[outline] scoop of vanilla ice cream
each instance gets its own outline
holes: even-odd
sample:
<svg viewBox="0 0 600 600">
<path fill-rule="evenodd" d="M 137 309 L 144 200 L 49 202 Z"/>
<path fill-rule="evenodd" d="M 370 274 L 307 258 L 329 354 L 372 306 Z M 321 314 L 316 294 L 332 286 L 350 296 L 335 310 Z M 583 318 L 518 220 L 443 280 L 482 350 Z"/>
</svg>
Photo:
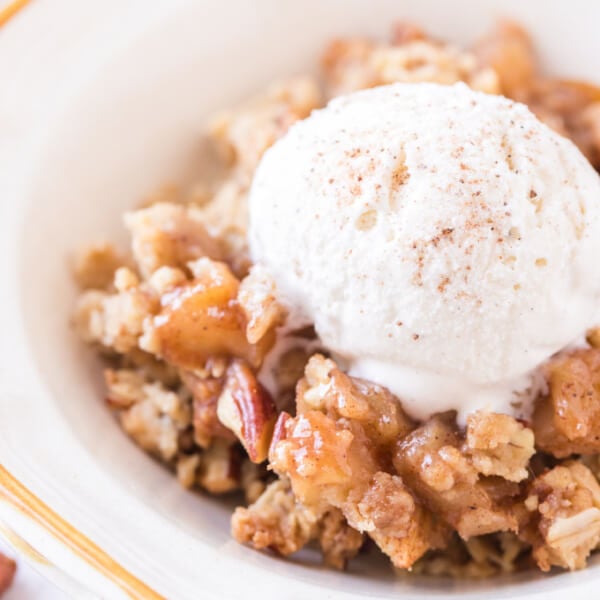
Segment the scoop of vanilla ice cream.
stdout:
<svg viewBox="0 0 600 600">
<path fill-rule="evenodd" d="M 600 302 L 600 177 L 572 143 L 539 122 L 525 106 L 502 97 L 473 92 L 463 84 L 448 86 L 421 83 L 384 86 L 340 97 L 295 126 L 266 153 L 256 173 L 249 199 L 251 253 L 273 278 L 294 326 L 313 323 L 324 345 L 355 374 L 386 386 L 399 396 L 408 412 L 420 418 L 441 410 L 456 409 L 462 415 L 479 408 L 509 412 L 533 391 L 532 373 L 546 359 L 581 336 L 594 323 Z"/>
</svg>

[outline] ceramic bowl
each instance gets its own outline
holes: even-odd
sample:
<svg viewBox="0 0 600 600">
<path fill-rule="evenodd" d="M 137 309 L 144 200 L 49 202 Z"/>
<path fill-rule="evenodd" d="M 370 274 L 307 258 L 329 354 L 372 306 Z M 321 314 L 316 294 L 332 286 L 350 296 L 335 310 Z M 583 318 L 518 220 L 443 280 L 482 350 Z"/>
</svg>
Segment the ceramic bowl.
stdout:
<svg viewBox="0 0 600 600">
<path fill-rule="evenodd" d="M 281 76 L 314 70 L 320 50 L 330 37 L 342 34 L 386 35 L 395 19 L 410 18 L 441 37 L 468 43 L 501 16 L 517 17 L 531 32 L 548 71 L 599 82 L 600 52 L 600 5 L 584 0 L 566 2 L 507 0 L 368 0 L 279 0 L 191 2 L 178 1 L 147 3 L 123 3 L 124 16 L 106 24 L 103 35 L 91 36 L 47 87 L 43 116 L 20 137 L 10 169 L 1 170 L 0 269 L 1 292 L 0 319 L 0 516 L 3 534 L 45 573 L 78 598 L 263 598 L 272 600 L 386 598 L 523 598 L 538 594 L 546 598 L 588 598 L 600 583 L 600 564 L 579 572 L 543 576 L 533 572 L 481 582 L 443 581 L 396 576 L 383 559 L 355 560 L 344 574 L 322 568 L 309 550 L 296 560 L 283 560 L 239 546 L 229 536 L 231 503 L 182 490 L 173 476 L 129 442 L 103 404 L 99 363 L 69 329 L 69 316 L 76 293 L 68 270 L 68 256 L 79 244 L 101 236 L 123 239 L 122 212 L 161 184 L 188 180 L 203 161 L 199 141 L 206 118 L 216 110 L 233 104 Z"/>
</svg>

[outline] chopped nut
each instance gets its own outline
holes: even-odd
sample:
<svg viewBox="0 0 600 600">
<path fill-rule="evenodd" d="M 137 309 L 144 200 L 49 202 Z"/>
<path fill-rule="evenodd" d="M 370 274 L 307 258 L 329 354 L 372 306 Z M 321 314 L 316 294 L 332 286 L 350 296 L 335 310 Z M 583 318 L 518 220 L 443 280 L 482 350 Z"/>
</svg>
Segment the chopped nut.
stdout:
<svg viewBox="0 0 600 600">
<path fill-rule="evenodd" d="M 535 453 L 533 432 L 508 415 L 478 411 L 468 416 L 467 421 L 466 442 L 464 451 L 470 457 L 473 464 L 479 473 L 487 476 L 496 475 L 511 481 L 517 482 L 527 478 L 528 474 L 527 467 L 531 456 Z"/>
<path fill-rule="evenodd" d="M 271 442 L 268 453 L 269 458 L 274 454 L 277 444 L 285 438 L 287 434 L 286 429 L 286 424 L 288 420 L 292 418 L 290 414 L 282 410 L 279 414 L 275 423 L 272 437 Z"/>
<path fill-rule="evenodd" d="M 220 421 L 235 434 L 244 447 L 253 462 L 258 463 L 266 459 L 277 415 L 273 401 L 266 389 L 261 386 L 247 364 L 235 359 L 227 370 L 224 387 L 218 401 L 217 414 Z"/>
<path fill-rule="evenodd" d="M 559 566 L 573 570 L 585 567 L 587 557 L 600 541 L 600 486 L 590 470 L 578 462 L 571 461 L 562 464 L 536 478 L 530 485 L 526 504 L 531 513 L 528 526 L 522 529 L 521 536 L 528 542 L 533 544 L 533 556 L 541 570 L 548 571 L 552 565 Z"/>
</svg>

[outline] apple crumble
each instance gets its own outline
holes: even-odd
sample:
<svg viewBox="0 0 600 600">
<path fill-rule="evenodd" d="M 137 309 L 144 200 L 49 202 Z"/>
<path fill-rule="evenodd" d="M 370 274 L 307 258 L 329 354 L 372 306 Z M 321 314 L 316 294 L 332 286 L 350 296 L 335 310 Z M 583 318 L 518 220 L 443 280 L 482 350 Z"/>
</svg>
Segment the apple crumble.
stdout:
<svg viewBox="0 0 600 600">
<path fill-rule="evenodd" d="M 481 409 L 470 413 L 464 423 L 450 410 L 420 421 L 385 387 L 349 373 L 309 327 L 293 328 L 269 274 L 251 260 L 247 236 L 247 195 L 262 154 L 299 121 L 333 97 L 366 88 L 402 82 L 464 83 L 476 91 L 505 96 L 526 104 L 541 121 L 572 141 L 595 168 L 600 170 L 600 89 L 582 82 L 549 78 L 539 69 L 529 36 L 515 23 L 503 23 L 468 50 L 432 38 L 411 23 L 397 24 L 388 43 L 359 38 L 333 40 L 322 56 L 321 78 L 299 77 L 277 83 L 241 107 L 217 115 L 207 132 L 224 169 L 219 181 L 201 182 L 189 192 L 171 191 L 126 214 L 124 221 L 132 240 L 129 252 L 102 241 L 85 249 L 75 258 L 74 275 L 82 290 L 74 312 L 74 326 L 83 340 L 95 347 L 105 362 L 106 402 L 134 443 L 173 470 L 182 486 L 217 495 L 242 491 L 246 505 L 234 510 L 231 533 L 239 542 L 287 556 L 312 543 L 320 548 L 326 564 L 341 570 L 370 541 L 398 568 L 436 576 L 485 577 L 529 567 L 579 569 L 600 544 L 600 329 L 588 331 L 586 343 L 560 352 L 544 364 L 533 412 L 522 418 Z M 360 223 L 370 228 L 369 214 Z"/>
</svg>

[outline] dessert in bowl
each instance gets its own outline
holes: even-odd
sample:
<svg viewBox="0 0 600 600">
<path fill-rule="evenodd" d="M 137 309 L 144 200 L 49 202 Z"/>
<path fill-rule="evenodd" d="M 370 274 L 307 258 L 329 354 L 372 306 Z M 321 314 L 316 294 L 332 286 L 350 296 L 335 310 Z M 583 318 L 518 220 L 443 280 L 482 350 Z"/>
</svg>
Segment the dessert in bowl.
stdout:
<svg viewBox="0 0 600 600">
<path fill-rule="evenodd" d="M 333 40 L 323 55 L 323 85 L 309 76 L 273 83 L 262 96 L 215 118 L 210 135 L 222 169 L 221 177 L 200 181 L 190 190 L 151 198 L 123 219 L 132 239 L 129 253 L 103 242 L 80 253 L 75 272 L 84 289 L 74 313 L 77 330 L 106 357 L 106 399 L 131 439 L 174 470 L 183 486 L 219 495 L 243 489 L 248 505 L 235 510 L 231 529 L 236 540 L 287 556 L 316 541 L 327 564 L 341 569 L 371 540 L 400 569 L 457 576 L 486 576 L 535 564 L 541 569 L 579 569 L 600 542 L 600 487 L 595 476 L 599 451 L 600 285 L 595 259 L 600 250 L 600 89 L 583 83 L 547 78 L 537 68 L 528 34 L 515 23 L 503 22 L 469 51 L 430 37 L 416 25 L 400 22 L 388 43 L 356 38 Z"/>
<path fill-rule="evenodd" d="M 257 441 L 274 438 L 283 444 L 278 457 L 279 482 L 261 504 L 237 509 L 235 535 L 250 544 L 276 547 L 277 524 L 290 524 L 279 552 L 290 552 L 312 537 L 305 548 L 283 560 L 236 543 L 229 533 L 232 504 L 249 505 L 276 476 L 249 461 L 236 435 L 235 411 L 217 410 L 218 429 L 230 444 L 215 443 L 212 452 L 204 452 L 189 431 L 189 387 L 169 386 L 164 361 L 149 360 L 152 343 L 161 343 L 160 336 L 147 335 L 147 347 L 122 353 L 102 349 L 111 370 L 111 394 L 101 381 L 102 367 L 79 341 L 64 334 L 75 294 L 65 263 L 74 248 L 99 238 L 115 240 L 118 258 L 100 275 L 82 276 L 94 255 L 103 261 L 112 251 L 104 241 L 78 267 L 83 287 L 95 288 L 96 300 L 116 296 L 115 282 L 134 297 L 136 286 L 147 289 L 150 305 L 157 296 L 149 282 L 160 286 L 161 277 L 147 278 L 141 264 L 133 264 L 120 216 L 127 210 L 127 228 L 152 224 L 151 217 L 162 211 L 159 223 L 175 222 L 178 213 L 195 225 L 198 221 L 211 237 L 200 235 L 197 247 L 221 236 L 216 231 L 219 215 L 227 215 L 227 197 L 223 180 L 199 185 L 198 141 L 208 116 L 233 106 L 273 80 L 308 71 L 318 62 L 316 55 L 335 34 L 348 39 L 332 46 L 324 61 L 330 89 L 314 101 L 314 85 L 279 85 L 241 111 L 241 118 L 231 128 L 235 110 L 217 119 L 211 131 L 223 168 L 231 176 L 230 203 L 235 203 L 236 189 L 247 190 L 262 148 L 280 138 L 292 121 L 303 120 L 331 97 L 376 85 L 394 84 L 394 71 L 373 69 L 387 53 L 403 56 L 402 48 L 382 40 L 391 23 L 410 19 L 431 29 L 439 39 L 461 40 L 480 38 L 490 20 L 490 5 L 468 6 L 471 19 L 461 19 L 460 3 L 447 6 L 433 1 L 399 7 L 396 3 L 379 2 L 367 20 L 361 3 L 303 3 L 302 7 L 268 2 L 268 14 L 246 7 L 245 3 L 224 3 L 237 9 L 232 21 L 224 5 L 207 16 L 198 5 L 166 9 L 151 21 L 145 13 L 136 34 L 129 35 L 102 63 L 90 61 L 89 52 L 70 95 L 60 99 L 35 151 L 29 155 L 18 197 L 24 201 L 3 207 L 5 232 L 1 243 L 18 257 L 13 269 L 3 272 L 6 283 L 18 290 L 19 305 L 9 297 L 3 313 L 4 384 L 11 404 L 3 404 L 2 464 L 43 501 L 71 524 L 71 529 L 60 529 L 60 543 L 38 530 L 16 509 L 3 517 L 45 557 L 69 572 L 70 578 L 106 597 L 120 597 L 107 580 L 125 582 L 124 568 L 147 585 L 140 597 L 151 597 L 149 587 L 165 597 L 196 598 L 199 590 L 207 597 L 238 594 L 248 588 L 265 597 L 305 598 L 308 593 L 352 598 L 374 593 L 383 597 L 446 594 L 564 594 L 565 589 L 593 589 L 597 569 L 592 555 L 589 568 L 574 575 L 540 576 L 534 567 L 532 545 L 543 533 L 516 529 L 524 515 L 534 523 L 540 513 L 532 496 L 553 500 L 547 491 L 561 487 L 554 477 L 560 474 L 566 490 L 574 491 L 573 512 L 548 518 L 582 515 L 570 523 L 585 531 L 584 544 L 571 537 L 578 561 L 591 542 L 596 511 L 583 488 L 592 484 L 575 465 L 529 485 L 565 458 L 538 460 L 524 458 L 531 451 L 531 417 L 515 408 L 493 410 L 507 416 L 469 426 L 469 409 L 457 417 L 450 413 L 430 422 L 428 432 L 446 446 L 441 456 L 465 468 L 456 474 L 461 496 L 472 481 L 472 495 L 484 501 L 477 510 L 509 530 L 462 539 L 454 530 L 478 523 L 446 511 L 451 494 L 439 498 L 439 511 L 409 463 L 401 465 L 391 451 L 401 439 L 409 445 L 430 419 L 413 411 L 410 390 L 395 390 L 392 382 L 355 370 L 344 340 L 329 349 L 310 328 L 294 329 L 293 346 L 285 342 L 272 346 L 267 327 L 265 340 L 249 341 L 245 319 L 236 320 L 245 337 L 237 336 L 238 361 L 212 361 L 212 376 L 224 368 L 247 383 L 248 373 L 238 362 L 243 359 L 255 375 L 255 360 L 268 349 L 255 377 L 276 398 L 278 414 L 287 412 L 289 424 L 306 414 L 306 422 L 334 426 L 336 440 L 362 439 L 366 453 L 357 472 L 357 492 L 366 480 L 376 501 L 378 490 L 392 489 L 395 510 L 416 523 L 410 535 L 399 536 L 402 519 L 396 521 L 395 538 L 424 543 L 412 545 L 412 557 L 424 552 L 405 577 L 403 568 L 394 573 L 390 561 L 368 540 L 373 536 L 384 546 L 385 519 L 376 519 L 378 530 L 360 532 L 345 515 L 352 507 L 341 487 L 321 490 L 315 499 L 327 505 L 324 514 L 307 499 L 297 503 L 283 479 L 299 437 L 256 436 Z M 584 80 L 595 76 L 590 61 L 581 58 L 594 52 L 596 41 L 582 7 L 571 6 L 577 27 L 565 27 L 563 16 L 546 7 L 505 2 L 500 9 L 520 18 L 539 44 L 544 70 Z M 524 101 L 540 119 L 569 134 L 594 162 L 591 131 L 580 126 L 591 118 L 593 89 L 580 84 L 566 85 L 536 74 L 537 85 L 508 95 Z M 162 437 L 160 451 L 176 453 L 164 460 L 184 483 L 216 492 L 241 487 L 248 497 L 208 496 L 181 489 L 169 470 L 149 459 L 120 430 L 101 399 L 108 397 L 124 425 L 141 437 L 148 417 L 158 414 Z M 240 290 L 272 289 L 264 284 L 274 266 L 265 265 L 245 284 L 243 252 L 232 252 L 229 258 L 203 250 L 197 273 L 209 277 L 214 262 L 226 264 L 234 277 L 221 270 L 223 285 L 216 294 L 237 294 L 233 307 L 242 308 Z M 449 51 L 457 60 L 439 83 L 451 85 L 463 79 L 474 90 L 493 92 L 490 71 L 472 59 L 473 51 Z M 179 177 L 194 159 L 191 187 L 181 186 L 181 195 L 163 193 L 161 198 L 183 210 L 138 201 L 162 183 Z M 318 405 L 318 395 L 327 386 L 356 398 L 347 415 L 339 418 L 340 405 Z M 275 281 L 278 335 L 296 309 L 279 294 L 286 282 Z M 252 139 L 261 143 L 232 153 L 231 137 L 244 146 L 245 133 L 257 119 L 267 126 L 267 134 Z M 139 393 L 135 378 L 156 368 L 151 381 L 143 381 L 150 402 L 127 407 L 127 390 Z M 295 408 L 295 386 L 301 378 L 320 392 L 301 396 L 314 403 Z M 331 566 L 346 566 L 345 572 L 313 568 L 320 544 Z M 31 499 L 2 470 L 2 486 L 29 503 Z M 513 85 L 532 80 L 526 60 L 518 72 L 512 62 Z M 439 58 L 450 46 L 429 41 L 419 46 Z M 528 490 L 526 511 L 507 510 L 522 490 Z M 386 224 L 380 217 L 371 229 L 372 216 L 358 220 L 366 234 Z M 317 490 L 314 480 L 293 482 L 297 494 Z M 192 273 L 186 263 L 181 267 L 187 281 L 172 279 L 169 284 L 189 288 Z M 391 540 L 387 550 L 397 563 L 402 544 Z M 444 467 L 430 483 L 443 487 L 448 484 Z M 490 453 L 489 441 L 501 443 L 500 430 L 510 444 Z M 453 583 L 418 574 L 455 574 Z M 414 38 L 415 27 L 395 34 L 397 40 Z M 312 370 L 304 377 L 303 366 L 295 367 L 313 355 Z M 274 423 L 268 407 L 258 412 L 265 423 Z M 103 290 L 115 267 L 127 267 Z M 467 576 L 507 573 L 478 582 Z M 205 204 L 218 188 L 222 204 Z M 277 355 L 285 356 L 284 368 L 273 369 Z M 31 503 L 40 521 L 49 514 Z M 428 513 L 436 513 L 426 540 Z M 428 63 L 420 73 L 442 72 Z M 97 546 L 83 543 L 73 526 Z M 159 309 L 173 308 L 177 293 Z M 594 452 L 565 448 L 565 452 L 588 455 Z M 365 551 L 350 559 L 366 537 Z M 229 247 L 234 250 L 237 236 L 229 232 Z M 156 435 L 137 440 L 151 446 Z M 434 541 L 441 548 L 425 551 L 425 546 Z M 28 454 L 17 451 L 27 438 Z M 542 392 L 544 378 L 532 378 Z M 521 467 L 534 471 L 522 480 Z M 481 474 L 506 467 L 501 475 Z M 513 60 L 520 45 L 511 41 Z M 488 58 L 502 72 L 502 61 Z M 127 381 L 121 370 L 135 371 Z M 64 546 L 76 546 L 76 558 Z M 382 421 L 369 411 L 375 405 Z M 81 565 L 81 554 L 93 564 Z"/>
</svg>

